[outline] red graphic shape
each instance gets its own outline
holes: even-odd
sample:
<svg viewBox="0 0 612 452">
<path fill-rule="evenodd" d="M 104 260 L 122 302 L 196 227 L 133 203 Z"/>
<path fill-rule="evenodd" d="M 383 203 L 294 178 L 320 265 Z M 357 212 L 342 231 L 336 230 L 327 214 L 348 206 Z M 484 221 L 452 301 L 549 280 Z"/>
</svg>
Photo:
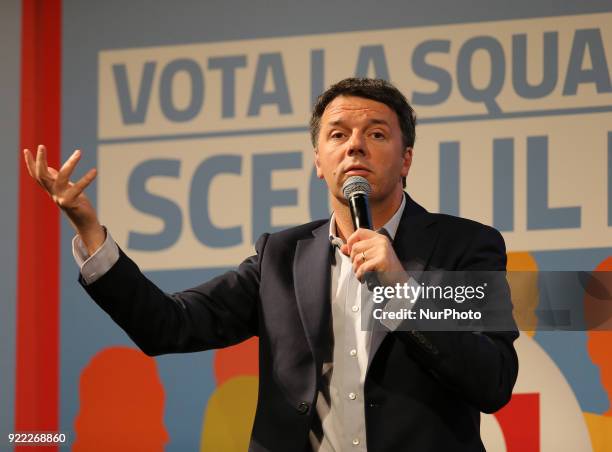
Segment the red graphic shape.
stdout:
<svg viewBox="0 0 612 452">
<path fill-rule="evenodd" d="M 59 211 L 49 197 L 28 175 L 19 150 L 19 194 L 16 347 L 15 431 L 34 431 L 57 432 L 59 427 L 59 403 L 58 399 L 59 377 L 59 230 Z M 61 75 L 61 29 L 62 7 L 61 0 L 22 0 L 20 148 L 28 148 L 35 153 L 38 143 L 46 143 L 48 152 L 47 159 L 50 166 L 57 168 L 60 161 Z M 15 451 L 26 450 L 49 451 L 58 450 L 58 446 L 42 446 L 38 447 L 16 446 Z"/>
<path fill-rule="evenodd" d="M 509 403 L 503 408 L 494 414 L 501 427 L 505 439 L 507 452 L 540 452 L 540 399 L 538 393 L 526 393 L 524 394 L 513 394 Z"/>
</svg>

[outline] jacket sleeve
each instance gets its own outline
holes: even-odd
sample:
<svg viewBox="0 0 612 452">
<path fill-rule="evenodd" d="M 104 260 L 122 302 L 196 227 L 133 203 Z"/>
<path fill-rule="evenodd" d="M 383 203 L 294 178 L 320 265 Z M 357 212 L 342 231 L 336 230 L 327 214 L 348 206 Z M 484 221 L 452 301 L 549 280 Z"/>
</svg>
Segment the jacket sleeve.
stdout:
<svg viewBox="0 0 612 452">
<path fill-rule="evenodd" d="M 507 323 L 514 326 L 508 331 L 488 331 L 478 332 L 456 331 L 395 331 L 394 333 L 413 350 L 416 358 L 442 385 L 448 388 L 482 412 L 491 413 L 501 409 L 510 399 L 518 372 L 518 358 L 512 342 L 519 336 L 511 318 Z M 492 228 L 487 227 L 480 230 L 460 262 L 459 271 L 505 271 L 506 267 L 505 245 L 501 234 Z M 495 302 L 511 315 L 511 305 L 509 288 L 505 280 L 501 291 L 497 293 Z"/>
<path fill-rule="evenodd" d="M 167 353 L 190 352 L 223 347 L 238 343 L 258 333 L 258 317 L 260 270 L 260 259 L 268 237 L 265 233 L 256 243 L 257 254 L 244 260 L 236 270 L 230 271 L 196 287 L 172 294 L 165 293 L 146 277 L 132 260 L 121 249 L 118 261 L 101 278 L 90 284 L 86 284 L 81 275 L 79 281 L 89 295 L 130 337 L 145 353 L 152 356 Z"/>
</svg>

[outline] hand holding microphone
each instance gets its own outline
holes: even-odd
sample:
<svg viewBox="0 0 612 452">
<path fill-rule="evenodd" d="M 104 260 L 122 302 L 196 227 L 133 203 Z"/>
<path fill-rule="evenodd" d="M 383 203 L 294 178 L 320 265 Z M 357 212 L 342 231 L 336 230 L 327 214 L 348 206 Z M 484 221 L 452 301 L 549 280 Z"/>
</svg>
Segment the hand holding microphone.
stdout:
<svg viewBox="0 0 612 452">
<path fill-rule="evenodd" d="M 383 272 L 391 274 L 403 273 L 404 269 L 393 249 L 391 241 L 387 235 L 373 231 L 373 224 L 368 199 L 371 189 L 368 181 L 362 176 L 351 176 L 345 182 L 342 188 L 344 196 L 348 201 L 355 230 L 349 237 L 346 243 L 341 247 L 341 251 L 350 257 L 353 264 L 353 270 L 357 278 L 363 282 L 365 274 L 369 272 Z"/>
</svg>

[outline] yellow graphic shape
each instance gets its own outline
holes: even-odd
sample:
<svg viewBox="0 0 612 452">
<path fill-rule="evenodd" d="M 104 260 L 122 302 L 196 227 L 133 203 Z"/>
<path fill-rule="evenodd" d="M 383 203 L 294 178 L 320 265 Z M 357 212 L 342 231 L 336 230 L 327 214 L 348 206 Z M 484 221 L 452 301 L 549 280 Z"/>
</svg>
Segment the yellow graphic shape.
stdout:
<svg viewBox="0 0 612 452">
<path fill-rule="evenodd" d="M 252 376 L 238 376 L 228 380 L 217 388 L 210 398 L 208 402 L 203 422 L 200 448 L 201 452 L 219 451 L 230 452 L 245 452 L 248 448 L 258 396 L 258 377 Z"/>
<path fill-rule="evenodd" d="M 511 252 L 507 254 L 508 259 L 507 264 L 507 277 L 511 292 L 511 296 L 514 307 L 514 317 L 519 329 L 523 331 L 528 335 L 533 337 L 537 326 L 537 318 L 535 311 L 539 303 L 538 276 L 538 268 L 537 263 L 533 257 L 529 252 Z"/>
<path fill-rule="evenodd" d="M 612 448 L 612 417 L 610 416 L 594 414 L 585 412 L 584 415 L 587 426 L 590 434 L 593 452 L 609 452 Z"/>
</svg>

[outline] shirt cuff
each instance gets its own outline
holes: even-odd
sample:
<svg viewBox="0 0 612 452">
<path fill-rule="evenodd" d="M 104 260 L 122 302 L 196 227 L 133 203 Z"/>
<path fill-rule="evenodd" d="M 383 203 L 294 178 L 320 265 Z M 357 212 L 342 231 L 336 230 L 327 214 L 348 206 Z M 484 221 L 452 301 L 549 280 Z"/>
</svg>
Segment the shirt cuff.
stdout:
<svg viewBox="0 0 612 452">
<path fill-rule="evenodd" d="M 75 236 L 72 241 L 72 251 L 75 260 L 80 269 L 80 272 L 86 285 L 93 283 L 101 277 L 116 263 L 119 258 L 119 248 L 105 227 L 106 237 L 102 245 L 90 256 L 79 235 Z"/>
</svg>

